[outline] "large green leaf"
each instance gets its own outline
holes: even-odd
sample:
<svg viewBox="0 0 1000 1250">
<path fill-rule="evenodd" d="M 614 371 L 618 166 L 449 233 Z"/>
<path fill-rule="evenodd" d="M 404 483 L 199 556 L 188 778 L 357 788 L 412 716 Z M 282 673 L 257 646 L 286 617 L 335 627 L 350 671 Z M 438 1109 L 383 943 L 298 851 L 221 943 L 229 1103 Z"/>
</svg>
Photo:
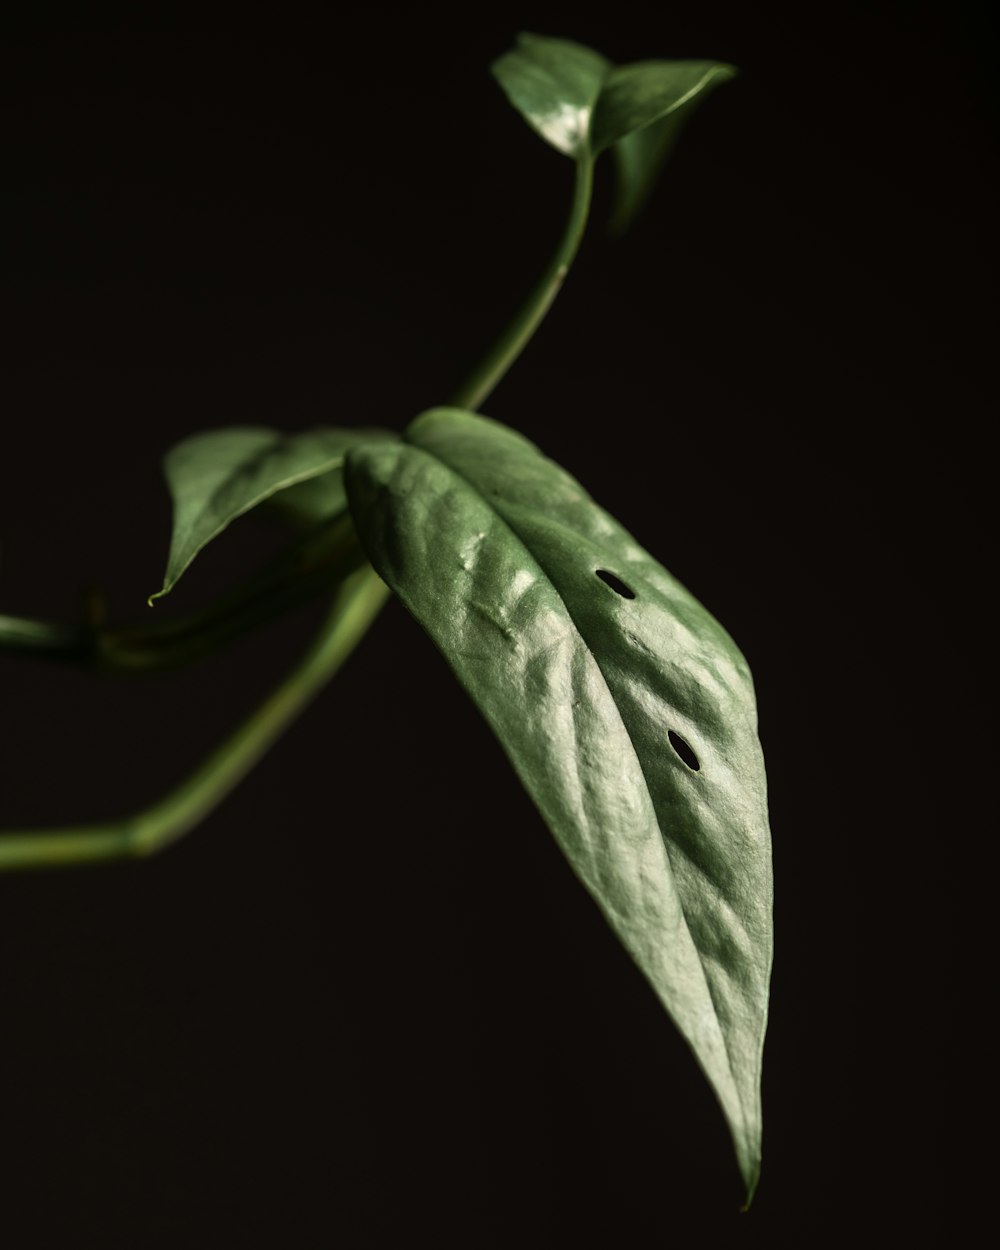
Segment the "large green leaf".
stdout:
<svg viewBox="0 0 1000 1250">
<path fill-rule="evenodd" d="M 359 442 L 395 438 L 391 433 L 377 429 L 317 428 L 293 435 L 263 427 L 233 427 L 197 434 L 176 445 L 165 457 L 164 467 L 174 504 L 173 531 L 163 587 L 149 599 L 151 603 L 171 590 L 199 552 L 239 516 L 278 493 L 322 476 L 324 481 L 290 503 L 289 512 L 296 516 L 333 517 L 344 511 L 346 504 L 341 469 L 346 451 Z"/>
<path fill-rule="evenodd" d="M 493 729 L 572 866 L 659 995 L 713 1085 L 729 1124 L 749 1195 L 759 1170 L 761 1126 L 759 1083 L 771 957 L 771 874 L 764 773 L 750 672 L 738 648 L 712 616 L 568 475 L 521 436 L 494 422 L 452 409 L 436 409 L 412 422 L 401 443 L 363 446 L 348 453 L 344 471 L 350 506 L 361 540 L 373 565 L 433 639 Z"/>
<path fill-rule="evenodd" d="M 573 42 L 523 33 L 516 47 L 495 61 L 492 70 L 510 100 L 528 122 L 553 147 L 576 160 L 593 160 L 605 149 L 614 148 L 618 159 L 618 196 L 614 214 L 615 229 L 622 229 L 640 208 L 694 104 L 737 72 L 731 65 L 711 60 L 657 60 L 616 66 L 595 51 Z"/>
</svg>

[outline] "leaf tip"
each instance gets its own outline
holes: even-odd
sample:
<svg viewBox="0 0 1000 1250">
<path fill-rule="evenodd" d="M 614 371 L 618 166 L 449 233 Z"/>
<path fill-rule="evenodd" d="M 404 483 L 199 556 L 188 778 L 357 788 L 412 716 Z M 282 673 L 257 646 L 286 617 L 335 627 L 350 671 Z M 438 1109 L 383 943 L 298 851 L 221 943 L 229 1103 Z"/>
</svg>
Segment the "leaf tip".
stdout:
<svg viewBox="0 0 1000 1250">
<path fill-rule="evenodd" d="M 746 1190 L 745 1200 L 739 1208 L 741 1213 L 748 1213 L 753 1203 L 760 1176 L 760 1158 L 759 1153 L 749 1165 L 741 1168 Z"/>
</svg>

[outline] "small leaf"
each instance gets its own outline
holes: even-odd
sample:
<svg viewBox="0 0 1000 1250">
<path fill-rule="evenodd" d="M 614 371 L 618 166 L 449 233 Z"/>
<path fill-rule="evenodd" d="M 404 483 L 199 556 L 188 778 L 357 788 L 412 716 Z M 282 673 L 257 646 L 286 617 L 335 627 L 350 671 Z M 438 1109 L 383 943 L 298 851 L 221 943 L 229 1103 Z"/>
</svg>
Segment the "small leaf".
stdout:
<svg viewBox="0 0 1000 1250">
<path fill-rule="evenodd" d="M 195 435 L 174 447 L 165 458 L 164 467 L 174 503 L 173 532 L 163 588 L 150 598 L 150 603 L 169 593 L 199 552 L 237 517 L 279 492 L 322 475 L 323 483 L 297 502 L 300 516 L 310 511 L 331 518 L 346 509 L 341 470 L 346 449 L 364 441 L 394 438 L 394 434 L 376 429 L 317 428 L 293 435 L 262 427 L 233 427 Z"/>
<path fill-rule="evenodd" d="M 591 142 L 594 153 L 599 153 L 625 137 L 677 111 L 705 94 L 707 90 L 733 77 L 736 71 L 732 66 L 705 60 L 653 61 L 633 64 L 613 69 L 606 78 L 591 122 Z"/>
<path fill-rule="evenodd" d="M 510 101 L 541 136 L 559 151 L 576 158 L 588 156 L 589 122 L 611 64 L 598 53 L 575 42 L 522 33 L 518 39 L 518 46 L 496 60 L 491 68 Z"/>
<path fill-rule="evenodd" d="M 358 533 L 373 565 L 432 638 L 486 718 L 572 866 L 688 1041 L 723 1106 L 749 1194 L 758 1176 L 761 1132 L 759 1084 L 771 956 L 771 873 L 764 776 L 751 678 L 744 658 L 719 623 L 568 476 L 525 439 L 495 422 L 455 410 L 437 409 L 412 422 L 401 443 L 357 447 L 347 455 L 344 480 Z"/>
<path fill-rule="evenodd" d="M 617 67 L 596 52 L 577 43 L 522 33 L 515 48 L 497 60 L 491 69 L 510 100 L 535 130 L 556 149 L 577 160 L 594 160 L 604 149 L 615 149 L 618 167 L 618 193 L 611 227 L 619 233 L 638 213 L 694 104 L 737 72 L 729 64 L 705 60 L 655 60 Z"/>
</svg>

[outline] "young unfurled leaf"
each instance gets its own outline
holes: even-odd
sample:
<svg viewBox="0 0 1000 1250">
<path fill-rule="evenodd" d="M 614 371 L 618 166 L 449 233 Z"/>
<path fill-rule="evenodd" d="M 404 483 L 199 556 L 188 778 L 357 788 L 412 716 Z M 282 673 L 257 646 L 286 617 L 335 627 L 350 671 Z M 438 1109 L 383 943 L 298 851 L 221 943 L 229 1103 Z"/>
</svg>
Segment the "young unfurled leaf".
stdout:
<svg viewBox="0 0 1000 1250">
<path fill-rule="evenodd" d="M 761 1128 L 759 1085 L 771 958 L 771 872 L 764 775 L 750 671 L 738 648 L 711 615 L 569 476 L 523 437 L 492 421 L 453 409 L 436 409 L 411 423 L 401 443 L 358 446 L 345 459 L 345 483 L 357 531 L 373 565 L 433 639 L 493 729 L 572 866 L 653 986 L 702 1066 L 724 1109 L 749 1195 L 758 1176 Z"/>
<path fill-rule="evenodd" d="M 714 87 L 734 76 L 736 69 L 725 63 L 706 60 L 659 60 L 616 66 L 599 54 L 577 43 L 524 33 L 519 38 L 517 47 L 495 61 L 492 70 L 513 105 L 539 134 L 556 149 L 577 160 L 594 160 L 605 149 L 614 148 L 618 157 L 619 190 L 614 216 L 615 229 L 621 229 L 636 214 L 692 107 Z"/>
<path fill-rule="evenodd" d="M 375 428 L 365 429 L 318 428 L 293 435 L 262 427 L 234 427 L 195 435 L 174 447 L 166 456 L 164 466 L 174 505 L 173 532 L 163 588 L 150 598 L 150 603 L 169 593 L 198 553 L 236 518 L 281 491 L 322 476 L 324 482 L 299 501 L 298 512 L 311 511 L 317 516 L 333 517 L 346 509 L 341 469 L 346 450 L 360 442 L 391 439 L 397 436 Z"/>
</svg>

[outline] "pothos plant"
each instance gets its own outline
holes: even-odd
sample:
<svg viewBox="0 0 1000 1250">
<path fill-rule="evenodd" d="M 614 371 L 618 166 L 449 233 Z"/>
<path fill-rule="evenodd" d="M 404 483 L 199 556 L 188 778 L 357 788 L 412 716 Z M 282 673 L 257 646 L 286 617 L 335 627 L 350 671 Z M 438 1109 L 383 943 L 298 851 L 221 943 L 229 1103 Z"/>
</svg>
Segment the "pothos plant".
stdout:
<svg viewBox="0 0 1000 1250">
<path fill-rule="evenodd" d="M 317 428 L 294 434 L 256 427 L 231 427 L 191 436 L 167 454 L 165 469 L 174 504 L 173 532 L 163 585 L 149 603 L 170 593 L 197 555 L 242 514 L 261 505 L 280 510 L 292 528 L 285 550 L 238 588 L 196 614 L 118 628 L 0 616 L 3 651 L 76 662 L 102 672 L 151 670 L 190 661 L 312 596 L 332 596 L 328 614 L 308 653 L 254 713 L 178 788 L 144 810 L 112 823 L 0 834 L 0 868 L 40 868 L 150 855 L 185 835 L 223 798 L 340 666 L 393 593 L 433 640 L 487 721 L 572 867 L 654 989 L 711 1083 L 728 1123 L 749 1201 L 758 1181 L 761 1146 L 760 1076 L 772 950 L 770 849 L 764 774 L 751 677 L 746 661 L 721 625 L 570 476 L 520 433 L 477 413 L 545 316 L 577 252 L 588 215 L 595 162 L 606 149 L 617 161 L 617 229 L 637 213 L 680 129 L 700 99 L 735 72 L 721 62 L 661 60 L 618 66 L 578 43 L 524 34 L 491 68 L 510 101 L 542 139 L 575 164 L 575 187 L 565 230 L 550 264 L 507 331 L 449 405 L 423 412 L 401 434 L 379 429 Z"/>
</svg>

